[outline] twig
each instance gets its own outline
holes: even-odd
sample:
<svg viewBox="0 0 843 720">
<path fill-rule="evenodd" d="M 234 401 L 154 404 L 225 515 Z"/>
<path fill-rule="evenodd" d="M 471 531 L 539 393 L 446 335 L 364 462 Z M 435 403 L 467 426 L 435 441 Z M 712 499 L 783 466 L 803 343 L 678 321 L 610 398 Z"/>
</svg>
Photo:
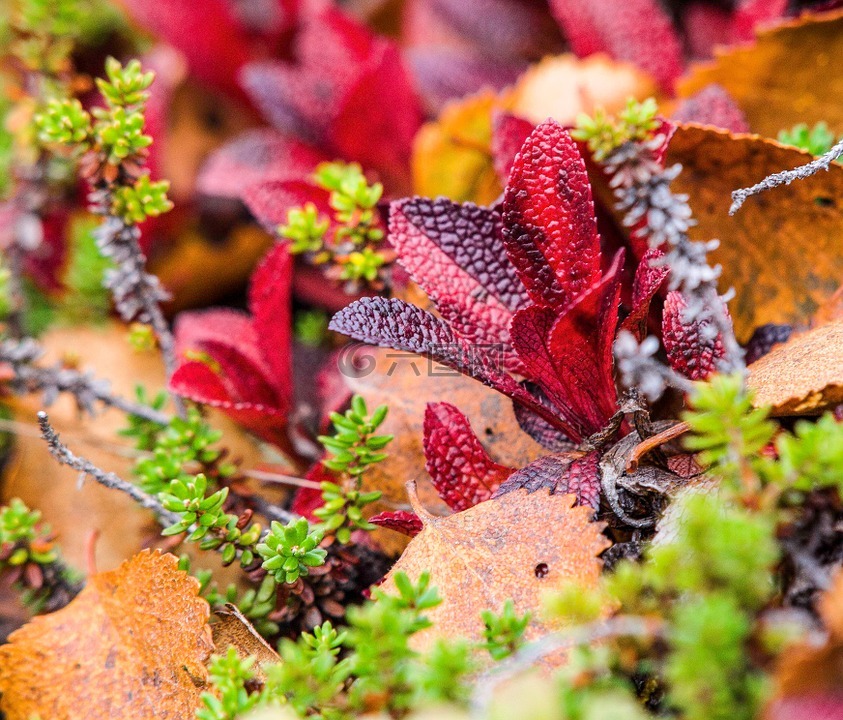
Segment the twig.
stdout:
<svg viewBox="0 0 843 720">
<path fill-rule="evenodd" d="M 645 439 L 635 447 L 629 457 L 627 465 L 627 472 L 633 472 L 637 469 L 640 459 L 649 452 L 674 439 L 686 433 L 690 430 L 690 425 L 686 422 L 680 422 L 661 432 Z"/>
<path fill-rule="evenodd" d="M 21 340 L 7 340 L 0 342 L 0 363 L 6 363 L 11 367 L 15 375 L 11 382 L 18 392 L 45 392 L 44 405 L 51 405 L 59 393 L 66 392 L 74 396 L 80 409 L 93 415 L 95 401 L 111 407 L 160 425 L 167 425 L 171 419 L 169 415 L 143 404 L 131 401 L 111 393 L 109 382 L 95 377 L 89 373 L 83 373 L 57 365 L 53 367 L 41 367 L 34 364 L 42 353 L 40 346 L 31 337 Z"/>
<path fill-rule="evenodd" d="M 106 271 L 103 285 L 112 292 L 116 309 L 125 322 L 136 320 L 149 325 L 155 333 L 165 365 L 168 381 L 177 367 L 177 361 L 174 337 L 164 316 L 160 303 L 170 298 L 157 277 L 146 271 L 146 259 L 140 247 L 140 229 L 135 225 L 128 224 L 121 218 L 111 214 L 111 189 L 94 189 L 89 196 L 91 210 L 105 219 L 95 232 L 96 242 L 101 254 L 114 262 L 115 267 Z M 171 395 L 180 418 L 186 416 L 183 401 L 177 395 Z"/>
<path fill-rule="evenodd" d="M 523 647 L 515 654 L 478 679 L 469 705 L 472 720 L 485 720 L 488 716 L 489 707 L 493 699 L 495 691 L 500 685 L 533 666 L 542 659 L 558 651 L 607 639 L 621 637 L 656 638 L 663 633 L 663 621 L 659 619 L 621 615 L 609 619 L 575 627 L 561 632 L 549 634 Z"/>
<path fill-rule="evenodd" d="M 813 161 L 793 169 L 772 174 L 751 187 L 738 189 L 732 192 L 732 204 L 729 210 L 729 215 L 734 215 L 749 197 L 759 194 L 767 190 L 783 185 L 788 185 L 795 180 L 805 179 L 823 170 L 827 171 L 832 163 L 843 155 L 843 138 L 827 152 Z"/>
<path fill-rule="evenodd" d="M 321 483 L 294 476 L 267 471 L 253 469 L 242 471 L 242 474 L 246 477 L 265 482 L 274 483 L 310 489 L 321 490 Z"/>
<path fill-rule="evenodd" d="M 182 517 L 165 509 L 158 499 L 146 493 L 132 483 L 121 478 L 114 473 L 103 471 L 87 459 L 77 456 L 61 442 L 58 434 L 51 425 L 46 412 L 40 411 L 37 416 L 43 439 L 47 442 L 50 452 L 59 463 L 70 467 L 78 471 L 82 477 L 90 477 L 103 486 L 118 490 L 128 495 L 139 505 L 156 513 L 160 522 L 171 526 L 180 522 Z"/>
</svg>

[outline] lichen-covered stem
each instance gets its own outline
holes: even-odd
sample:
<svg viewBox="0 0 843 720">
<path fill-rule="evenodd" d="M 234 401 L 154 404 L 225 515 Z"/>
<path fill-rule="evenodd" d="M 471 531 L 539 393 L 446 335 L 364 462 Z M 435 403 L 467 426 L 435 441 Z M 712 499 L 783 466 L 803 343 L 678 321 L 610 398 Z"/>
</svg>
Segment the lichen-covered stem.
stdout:
<svg viewBox="0 0 843 720">
<path fill-rule="evenodd" d="M 795 180 L 805 179 L 823 170 L 827 170 L 833 162 L 843 155 L 843 139 L 836 143 L 828 152 L 812 161 L 793 169 L 772 174 L 750 187 L 738 189 L 732 192 L 732 204 L 729 211 L 729 215 L 734 215 L 742 206 L 748 198 L 770 189 L 783 185 L 788 185 Z"/>
</svg>

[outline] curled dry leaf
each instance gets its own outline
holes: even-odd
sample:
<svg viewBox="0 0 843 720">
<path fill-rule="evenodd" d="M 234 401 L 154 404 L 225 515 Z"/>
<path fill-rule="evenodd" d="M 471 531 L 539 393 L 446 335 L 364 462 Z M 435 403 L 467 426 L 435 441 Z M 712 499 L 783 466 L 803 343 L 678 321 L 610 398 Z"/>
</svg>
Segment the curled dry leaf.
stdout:
<svg viewBox="0 0 843 720">
<path fill-rule="evenodd" d="M 715 61 L 698 65 L 678 85 L 679 96 L 687 97 L 714 83 L 721 85 L 743 110 L 751 131 L 775 138 L 779 131 L 800 123 L 812 124 L 824 120 L 835 134 L 843 134 L 843 105 L 836 100 L 843 94 L 843 75 L 834 71 L 843 61 L 843 10 L 808 15 L 759 32 L 754 43 L 737 45 L 718 51 Z"/>
<path fill-rule="evenodd" d="M 674 192 L 687 193 L 697 225 L 689 231 L 693 240 L 708 241 L 717 237 L 722 245 L 710 256 L 723 267 L 721 290 L 735 287 L 736 299 L 729 306 L 738 340 L 746 341 L 757 326 L 767 323 L 803 324 L 822 302 L 838 289 L 843 271 L 843 247 L 839 240 L 843 209 L 843 166 L 833 164 L 828 171 L 753 198 L 733 218 L 728 215 L 732 190 L 752 184 L 774 172 L 798 166 L 810 160 L 811 156 L 799 150 L 753 135 L 737 135 L 717 129 L 693 125 L 682 125 L 677 128 L 668 149 L 667 164 L 682 163 L 683 169 L 671 187 Z"/>
<path fill-rule="evenodd" d="M 228 603 L 214 611 L 219 619 L 211 625 L 212 635 L 216 654 L 225 654 L 229 647 L 234 647 L 241 659 L 253 656 L 254 662 L 251 668 L 255 674 L 255 679 L 261 683 L 265 682 L 266 678 L 265 667 L 281 661 L 278 654 L 257 631 L 251 623 L 234 604 Z"/>
<path fill-rule="evenodd" d="M 90 578 L 87 586 L 66 608 L 34 620 L 10 636 L 10 644 L 0 647 L 0 694 L 0 707 L 8 720 L 28 720 L 35 716 L 52 720 L 130 718 L 158 718 L 174 720 L 193 716 L 207 675 L 205 664 L 212 650 L 208 603 L 198 596 L 199 582 L 179 569 L 176 557 L 147 549 L 116 569 Z"/>
<path fill-rule="evenodd" d="M 438 638 L 464 637 L 476 642 L 482 641 L 483 625 L 480 615 L 482 608 L 500 612 L 506 599 L 512 599 L 519 615 L 529 612 L 533 615 L 526 635 L 531 641 L 556 628 L 542 618 L 542 597 L 548 591 L 557 590 L 571 582 L 587 587 L 597 585 L 603 563 L 597 557 L 610 543 L 601 533 L 603 524 L 590 521 L 594 511 L 586 507 L 574 507 L 574 495 L 553 495 L 543 489 L 533 493 L 517 490 L 479 504 L 468 510 L 445 517 L 433 516 L 418 505 L 414 508 L 423 522 L 423 529 L 411 542 L 384 581 L 382 588 L 387 593 L 395 593 L 394 574 L 403 571 L 415 582 L 424 571 L 431 572 L 431 586 L 437 587 L 443 602 L 426 613 L 434 626 L 416 636 L 419 649 L 427 648 Z"/>
<path fill-rule="evenodd" d="M 775 415 L 792 415 L 817 414 L 843 402 L 843 320 L 838 320 L 797 335 L 775 348 L 750 366 L 748 384 L 755 394 L 754 402 L 758 406 L 771 406 Z"/>
</svg>

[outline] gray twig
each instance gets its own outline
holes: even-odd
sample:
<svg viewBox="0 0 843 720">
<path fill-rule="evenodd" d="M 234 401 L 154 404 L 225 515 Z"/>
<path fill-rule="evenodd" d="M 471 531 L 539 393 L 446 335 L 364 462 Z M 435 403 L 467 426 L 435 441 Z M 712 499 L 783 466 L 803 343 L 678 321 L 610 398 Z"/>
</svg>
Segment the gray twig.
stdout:
<svg viewBox="0 0 843 720">
<path fill-rule="evenodd" d="M 485 720 L 489 714 L 489 708 L 497 688 L 507 681 L 532 667 L 542 659 L 558 651 L 592 643 L 600 640 L 621 637 L 658 638 L 663 632 L 662 621 L 645 617 L 620 615 L 609 619 L 579 626 L 563 631 L 546 635 L 522 648 L 512 656 L 499 664 L 479 678 L 475 686 L 470 705 L 472 720 Z"/>
<path fill-rule="evenodd" d="M 70 467 L 76 470 L 84 477 L 90 477 L 105 487 L 118 490 L 128 495 L 140 506 L 155 512 L 161 524 L 171 526 L 180 522 L 182 517 L 165 509 L 158 499 L 148 494 L 132 483 L 121 478 L 114 473 L 104 471 L 88 460 L 76 455 L 65 445 L 61 441 L 58 434 L 51 425 L 46 412 L 40 411 L 37 417 L 43 439 L 47 442 L 50 452 L 59 463 Z"/>
<path fill-rule="evenodd" d="M 93 414 L 96 402 L 161 425 L 167 425 L 171 419 L 169 415 L 141 403 L 134 402 L 112 393 L 108 381 L 86 373 L 60 366 L 44 367 L 35 364 L 42 354 L 42 350 L 36 341 L 31 338 L 19 340 L 7 340 L 0 342 L 0 363 L 8 364 L 15 373 L 10 385 L 18 392 L 44 392 L 44 404 L 50 406 L 61 392 L 73 395 L 80 410 Z"/>
<path fill-rule="evenodd" d="M 827 171 L 832 163 L 843 155 L 843 139 L 842 139 L 826 153 L 810 162 L 793 169 L 772 174 L 751 187 L 738 189 L 732 192 L 732 204 L 729 211 L 729 215 L 734 215 L 742 206 L 748 198 L 770 189 L 783 185 L 788 185 L 795 180 L 805 179 L 823 170 Z"/>
<path fill-rule="evenodd" d="M 121 218 L 111 214 L 110 189 L 98 189 L 91 192 L 90 201 L 92 211 L 103 217 L 103 223 L 95 230 L 95 239 L 101 254 L 114 262 L 114 267 L 106 272 L 103 285 L 112 292 L 116 309 L 125 322 L 136 320 L 148 324 L 155 333 L 164 361 L 168 380 L 177 367 L 174 337 L 161 309 L 161 303 L 170 297 L 156 276 L 146 271 L 146 259 L 140 247 L 140 230 L 136 225 L 128 224 Z M 173 394 L 173 401 L 179 416 L 185 417 L 184 401 Z"/>
</svg>

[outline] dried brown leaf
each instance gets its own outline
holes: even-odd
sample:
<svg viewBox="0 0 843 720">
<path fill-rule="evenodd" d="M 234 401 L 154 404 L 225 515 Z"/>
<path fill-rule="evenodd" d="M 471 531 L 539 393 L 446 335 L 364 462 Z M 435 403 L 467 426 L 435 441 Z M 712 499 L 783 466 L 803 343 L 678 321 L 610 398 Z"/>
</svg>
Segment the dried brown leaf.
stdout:
<svg viewBox="0 0 843 720">
<path fill-rule="evenodd" d="M 207 675 L 205 664 L 212 648 L 208 624 L 209 610 L 207 602 L 198 596 L 199 582 L 179 569 L 176 557 L 155 551 L 143 551 L 114 570 L 91 577 L 85 589 L 67 607 L 49 615 L 40 616 L 10 636 L 10 644 L 0 647 L 0 708 L 9 720 L 28 720 L 34 716 L 59 720 L 83 717 L 92 720 L 155 718 L 179 720 L 193 716 Z"/>
<path fill-rule="evenodd" d="M 480 615 L 484 609 L 500 612 L 506 600 L 512 599 L 519 615 L 529 612 L 533 615 L 526 637 L 533 640 L 556 628 L 542 617 L 542 595 L 571 583 L 589 587 L 597 584 L 603 563 L 597 557 L 610 543 L 601 533 L 603 524 L 590 521 L 594 511 L 584 506 L 573 507 L 574 495 L 551 495 L 546 489 L 530 493 L 525 490 L 517 490 L 479 504 L 465 511 L 444 517 L 433 516 L 418 505 L 416 509 L 425 527 L 409 544 L 381 586 L 386 593 L 395 593 L 394 574 L 404 572 L 415 582 L 423 572 L 430 571 L 432 586 L 437 588 L 443 603 L 426 613 L 434 625 L 417 636 L 418 647 L 426 648 L 438 638 L 464 637 L 476 642 L 482 641 L 483 625 Z"/>
<path fill-rule="evenodd" d="M 843 75 L 835 71 L 843 61 L 843 10 L 808 15 L 759 32 L 755 43 L 738 45 L 719 50 L 714 61 L 697 65 L 678 85 L 679 97 L 689 97 L 712 83 L 723 86 L 743 111 L 752 131 L 775 138 L 779 131 L 800 123 L 826 122 L 836 135 L 843 134 L 843 105 L 837 100 L 843 93 Z"/>
<path fill-rule="evenodd" d="M 682 163 L 683 170 L 671 186 L 674 192 L 687 193 L 697 224 L 690 232 L 692 239 L 706 241 L 716 238 L 722 242 L 720 248 L 712 254 L 712 259 L 723 266 L 721 289 L 735 288 L 736 298 L 729 306 L 738 340 L 746 341 L 756 326 L 767 323 L 798 324 L 806 322 L 818 307 L 838 289 L 843 271 L 843 246 L 840 242 L 840 229 L 843 222 L 843 167 L 833 164 L 828 171 L 752 198 L 733 218 L 728 215 L 732 190 L 754 184 L 771 173 L 801 165 L 812 158 L 806 153 L 754 135 L 736 134 L 708 127 L 685 125 L 678 127 L 669 147 L 667 163 Z"/>
<path fill-rule="evenodd" d="M 754 401 L 757 406 L 771 406 L 775 415 L 793 415 L 816 414 L 843 402 L 843 320 L 838 320 L 794 336 L 787 342 L 777 346 L 750 366 L 748 384 L 755 394 Z"/>
<path fill-rule="evenodd" d="M 238 655 L 242 659 L 253 656 L 254 662 L 251 668 L 255 675 L 255 679 L 262 683 L 266 680 L 265 667 L 280 662 L 280 656 L 257 631 L 251 623 L 234 604 L 227 603 L 222 607 L 217 609 L 215 613 L 219 619 L 211 625 L 214 646 L 216 654 L 225 654 L 229 647 L 234 647 Z"/>
</svg>

